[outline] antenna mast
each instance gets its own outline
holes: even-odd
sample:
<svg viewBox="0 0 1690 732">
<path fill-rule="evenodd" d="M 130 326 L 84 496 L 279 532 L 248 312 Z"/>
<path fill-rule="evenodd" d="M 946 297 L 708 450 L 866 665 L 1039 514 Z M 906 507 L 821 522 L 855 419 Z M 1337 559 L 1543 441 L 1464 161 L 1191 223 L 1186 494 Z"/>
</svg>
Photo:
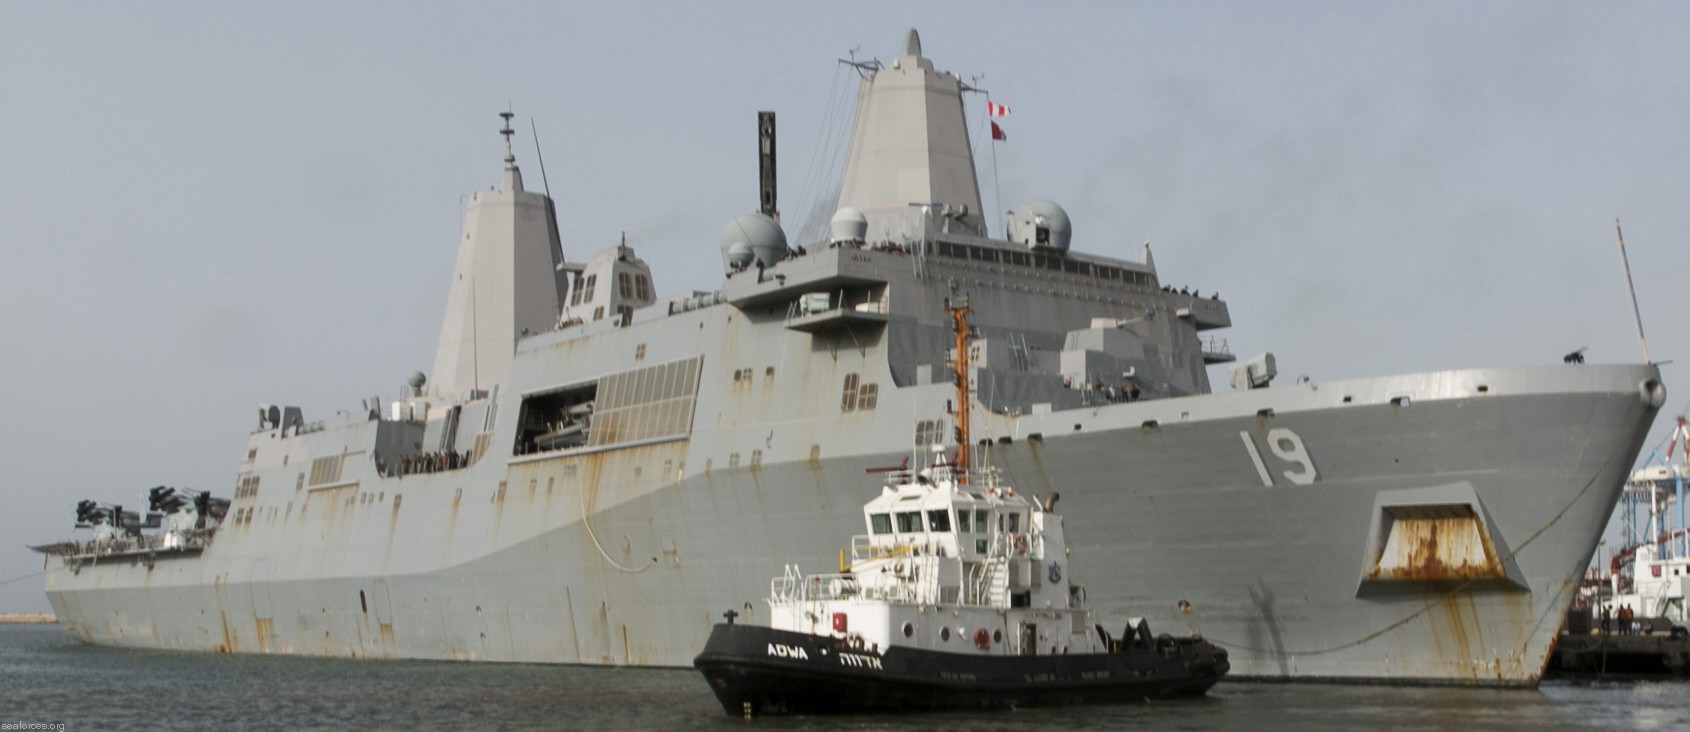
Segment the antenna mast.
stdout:
<svg viewBox="0 0 1690 732">
<path fill-rule="evenodd" d="M 550 193 L 549 184 L 543 159 L 543 153 L 538 139 L 537 127 L 532 116 L 530 122 L 536 150 L 537 161 L 541 171 L 547 217 L 548 231 L 553 249 L 558 261 L 562 262 L 564 258 L 562 253 L 561 238 L 554 201 Z M 560 289 L 560 301 L 564 293 Z"/>
<path fill-rule="evenodd" d="M 1653 364 L 1648 352 L 1637 299 L 1627 256 L 1619 219 L 1617 217 L 1615 221 L 1616 234 L 1629 293 L 1634 312 L 1634 316 L 1645 364 Z"/>
</svg>

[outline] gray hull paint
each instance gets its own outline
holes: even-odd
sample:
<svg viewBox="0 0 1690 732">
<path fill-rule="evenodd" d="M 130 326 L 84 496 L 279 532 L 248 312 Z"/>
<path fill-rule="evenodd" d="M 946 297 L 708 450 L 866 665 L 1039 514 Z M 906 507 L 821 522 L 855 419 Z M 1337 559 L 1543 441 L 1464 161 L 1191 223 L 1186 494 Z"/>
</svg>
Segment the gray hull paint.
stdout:
<svg viewBox="0 0 1690 732">
<path fill-rule="evenodd" d="M 835 238 L 787 251 L 776 221 L 739 216 L 721 238 L 727 275 L 718 291 L 657 300 L 652 270 L 626 245 L 569 263 L 546 197 L 527 191 L 509 148 L 499 186 L 469 196 L 431 384 L 382 414 L 321 425 L 265 423 L 249 436 L 229 516 L 201 555 L 50 560 L 46 593 L 68 632 L 89 643 L 213 651 L 604 664 L 687 666 L 724 610 L 762 616 L 770 579 L 788 561 L 815 572 L 835 566 L 839 538 L 861 532 L 859 506 L 878 486 L 863 469 L 893 464 L 950 433 L 952 330 L 945 306 L 966 296 L 976 331 L 974 436 L 995 443 L 985 460 L 1026 492 L 1062 491 L 1077 576 L 1102 614 L 1148 616 L 1154 628 L 1196 630 L 1230 649 L 1234 676 L 1403 680 L 1512 685 L 1536 681 L 1559 620 L 1663 395 L 1652 366 L 1593 366 L 1459 370 L 1210 394 L 1207 366 L 1233 359 L 1207 332 L 1232 325 L 1227 302 L 1164 288 L 1147 244 L 1134 261 L 1083 253 L 1065 212 L 1049 201 L 1020 207 L 1007 240 L 990 238 L 980 208 L 959 78 L 935 68 L 912 31 L 893 65 L 863 69 Z M 475 451 L 469 467 L 395 478 L 385 474 L 409 452 Z M 1101 406 L 1096 386 L 1129 385 L 1145 399 Z M 586 446 L 546 453 L 573 434 L 592 435 Z M 1107 232 L 1088 243 L 1107 250 L 1124 232 Z"/>
<path fill-rule="evenodd" d="M 1644 366 L 1458 372 L 1322 385 L 1328 396 L 1434 382 L 1486 380 L 1489 394 L 1297 411 L 1315 390 L 1305 387 L 1122 405 L 1050 416 L 1068 427 L 996 446 L 990 459 L 1026 492 L 1058 488 L 1074 541 L 1074 570 L 1103 616 L 1146 615 L 1157 628 L 1192 628 L 1229 647 L 1239 676 L 1382 679 L 1511 685 L 1535 682 L 1576 580 L 1607 517 L 1653 410 L 1630 387 L 1654 375 Z M 203 558 L 111 563 L 50 571 L 49 598 L 70 633 L 84 642 L 179 649 L 348 656 L 683 666 L 701 646 L 716 615 L 732 607 L 755 618 L 783 560 L 821 569 L 836 561 L 836 536 L 862 531 L 852 507 L 872 488 L 862 469 L 897 461 L 895 452 L 713 469 L 678 481 L 641 479 L 666 460 L 684 463 L 698 446 L 681 441 L 622 451 L 602 459 L 564 458 L 515 463 L 502 496 L 459 474 L 411 476 L 351 490 L 385 496 L 380 504 L 322 500 L 297 516 L 261 518 L 234 531 L 269 532 L 272 543 L 315 535 L 325 542 L 242 552 L 234 537 L 220 537 Z M 1367 596 L 1360 589 L 1379 495 L 1449 485 L 1471 486 L 1527 587 L 1427 583 Z M 1321 475 L 1314 484 L 1263 486 L 1237 433 L 1262 434 L 1275 425 L 1300 434 Z M 1216 400 L 1240 401 L 1247 415 L 1108 430 L 1084 423 L 1127 422 Z M 1271 416 L 1260 416 L 1251 402 L 1281 403 Z M 1510 394 L 1514 381 L 1551 392 Z M 385 487 L 405 497 L 396 511 Z"/>
</svg>

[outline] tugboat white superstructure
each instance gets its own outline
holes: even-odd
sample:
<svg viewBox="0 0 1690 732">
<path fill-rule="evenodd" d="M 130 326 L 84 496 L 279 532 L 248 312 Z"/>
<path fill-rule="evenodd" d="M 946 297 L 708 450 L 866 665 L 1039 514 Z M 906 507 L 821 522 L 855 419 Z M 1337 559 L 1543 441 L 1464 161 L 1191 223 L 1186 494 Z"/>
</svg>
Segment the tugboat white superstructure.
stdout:
<svg viewBox="0 0 1690 732">
<path fill-rule="evenodd" d="M 838 573 L 805 575 L 793 564 L 771 582 L 769 627 L 733 622 L 738 613 L 730 609 L 695 662 L 730 716 L 779 712 L 804 713 L 1121 702 L 1202 694 L 1230 669 L 1226 651 L 1195 637 L 1153 636 L 1142 618 L 1129 619 L 1119 637 L 1112 636 L 1086 606 L 1084 588 L 1071 582 L 1062 518 L 1053 511 L 1057 493 L 1035 503 L 999 481 L 996 470 L 970 471 L 967 423 L 959 419 L 955 462 L 937 445 L 935 463 L 923 470 L 890 469 L 882 493 L 864 506 L 865 534 L 855 536 Z M 959 414 L 968 411 L 966 305 L 950 309 L 957 325 Z"/>
</svg>

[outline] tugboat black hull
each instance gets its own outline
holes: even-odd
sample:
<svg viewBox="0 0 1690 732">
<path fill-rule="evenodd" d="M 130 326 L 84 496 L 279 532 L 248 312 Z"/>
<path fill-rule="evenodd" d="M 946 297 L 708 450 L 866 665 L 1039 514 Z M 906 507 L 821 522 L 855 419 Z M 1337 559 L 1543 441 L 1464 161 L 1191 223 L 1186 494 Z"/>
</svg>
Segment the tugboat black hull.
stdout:
<svg viewBox="0 0 1690 732">
<path fill-rule="evenodd" d="M 1153 699 L 1201 696 L 1229 670 L 1226 651 L 1201 640 L 1163 637 L 1146 645 L 1126 645 L 1111 653 L 1009 656 L 967 651 L 957 653 L 893 647 L 879 651 L 853 648 L 837 638 L 777 630 L 761 626 L 717 624 L 701 654 L 694 661 L 729 715 L 856 713 L 968 708 L 1130 703 Z"/>
</svg>

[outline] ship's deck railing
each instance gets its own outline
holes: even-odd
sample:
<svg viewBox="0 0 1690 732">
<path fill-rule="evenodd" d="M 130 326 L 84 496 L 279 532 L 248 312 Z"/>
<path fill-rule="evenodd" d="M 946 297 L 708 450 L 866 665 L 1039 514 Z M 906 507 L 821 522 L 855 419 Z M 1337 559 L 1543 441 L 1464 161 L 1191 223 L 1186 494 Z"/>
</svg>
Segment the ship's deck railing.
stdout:
<svg viewBox="0 0 1690 732">
<path fill-rule="evenodd" d="M 916 547 L 907 543 L 898 543 L 892 546 L 874 545 L 872 535 L 861 534 L 853 536 L 850 551 L 850 562 L 854 563 L 907 555 L 912 553 Z M 841 570 L 847 569 L 847 566 L 842 566 Z"/>
<path fill-rule="evenodd" d="M 869 584 L 861 583 L 852 573 L 831 573 L 803 575 L 796 565 L 787 565 L 784 574 L 771 580 L 770 602 L 775 605 L 815 603 L 838 600 L 857 599 L 906 604 L 931 604 L 938 601 L 938 590 L 935 582 L 899 578 L 895 581 Z M 913 557 L 909 560 L 918 563 L 923 576 L 932 577 L 938 557 Z"/>
<path fill-rule="evenodd" d="M 209 547 L 216 529 L 195 529 L 181 534 L 163 533 L 115 538 L 107 541 L 69 541 L 43 548 L 46 553 L 58 555 L 73 559 L 196 551 Z"/>
</svg>

